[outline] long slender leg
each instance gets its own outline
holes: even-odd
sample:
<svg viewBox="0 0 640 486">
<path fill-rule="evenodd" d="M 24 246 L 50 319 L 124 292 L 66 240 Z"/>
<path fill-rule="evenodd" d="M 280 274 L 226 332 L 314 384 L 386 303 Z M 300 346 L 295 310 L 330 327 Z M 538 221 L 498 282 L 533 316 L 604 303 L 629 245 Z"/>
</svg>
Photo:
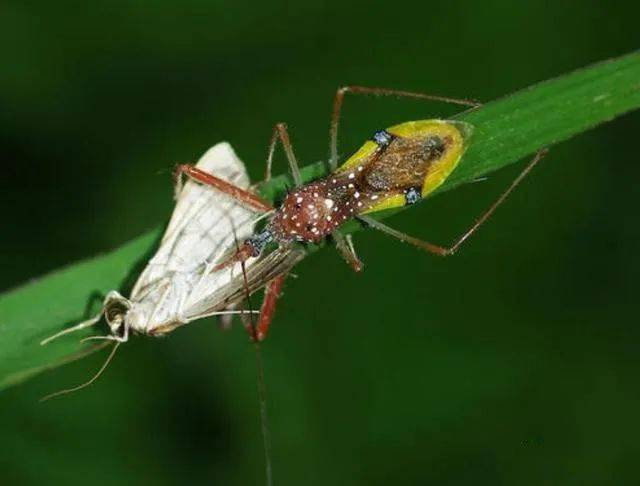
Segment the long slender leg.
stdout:
<svg viewBox="0 0 640 486">
<path fill-rule="evenodd" d="M 330 159 L 329 164 L 332 171 L 336 169 L 338 160 L 337 147 L 337 141 L 338 129 L 344 97 L 347 93 L 358 94 L 371 94 L 377 96 L 392 96 L 405 97 L 433 101 L 437 101 L 467 106 L 474 108 L 481 106 L 478 102 L 471 100 L 447 97 L 416 92 L 369 87 L 357 86 L 346 86 L 338 89 L 335 96 L 333 106 L 333 111 L 330 128 Z"/>
<path fill-rule="evenodd" d="M 87 341 L 96 340 L 110 341 L 114 341 L 118 343 L 124 343 L 128 341 L 129 333 L 129 326 L 125 322 L 124 327 L 123 335 L 119 336 L 111 334 L 102 336 L 92 336 L 84 338 L 79 342 L 83 343 Z"/>
<path fill-rule="evenodd" d="M 283 148 L 287 157 L 292 176 L 297 188 L 303 184 L 297 160 L 294 154 L 288 133 L 287 126 L 285 123 L 277 123 L 274 127 L 269 147 L 265 175 L 265 181 L 269 181 L 271 178 L 272 162 L 276 144 L 279 138 L 282 143 Z"/>
<path fill-rule="evenodd" d="M 356 253 L 351 239 L 351 235 L 344 236 L 336 230 L 331 235 L 336 244 L 336 247 L 341 255 L 348 264 L 352 267 L 354 271 L 359 272 L 362 270 L 363 265 Z"/>
<path fill-rule="evenodd" d="M 346 238 L 347 245 L 350 252 L 355 257 L 358 262 L 360 262 L 360 269 L 358 270 L 361 270 L 363 265 L 356 253 L 355 248 L 353 242 L 353 238 L 351 234 L 347 234 L 345 238 Z"/>
<path fill-rule="evenodd" d="M 416 246 L 439 256 L 448 256 L 453 255 L 464 242 L 487 220 L 504 201 L 515 188 L 547 152 L 544 148 L 538 152 L 511 184 L 500 196 L 475 222 L 470 228 L 466 231 L 449 247 L 445 247 L 433 244 L 408 235 L 394 229 L 368 216 L 357 217 L 370 226 L 398 239 Z"/>
<path fill-rule="evenodd" d="M 259 212 L 265 212 L 273 210 L 273 206 L 267 201 L 261 198 L 255 194 L 226 181 L 208 173 L 192 165 L 186 164 L 179 164 L 175 170 L 175 175 L 176 181 L 180 182 L 182 174 L 185 174 L 191 178 L 203 184 L 211 186 L 235 199 L 239 202 L 244 204 L 250 208 Z"/>
<path fill-rule="evenodd" d="M 287 275 L 283 274 L 273 279 L 266 287 L 258 321 L 255 328 L 255 336 L 251 337 L 258 341 L 263 341 L 266 337 L 275 313 L 277 301 L 280 296 L 282 287 Z"/>
</svg>

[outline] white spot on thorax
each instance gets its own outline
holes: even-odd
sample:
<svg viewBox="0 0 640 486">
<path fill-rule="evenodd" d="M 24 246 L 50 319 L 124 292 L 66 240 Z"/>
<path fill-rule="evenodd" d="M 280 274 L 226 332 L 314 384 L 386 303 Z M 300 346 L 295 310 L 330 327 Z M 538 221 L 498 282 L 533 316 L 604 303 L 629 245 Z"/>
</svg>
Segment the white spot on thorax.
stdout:
<svg viewBox="0 0 640 486">
<path fill-rule="evenodd" d="M 328 209 L 332 208 L 334 204 L 334 201 L 331 199 L 325 199 L 324 201 L 325 205 Z"/>
</svg>

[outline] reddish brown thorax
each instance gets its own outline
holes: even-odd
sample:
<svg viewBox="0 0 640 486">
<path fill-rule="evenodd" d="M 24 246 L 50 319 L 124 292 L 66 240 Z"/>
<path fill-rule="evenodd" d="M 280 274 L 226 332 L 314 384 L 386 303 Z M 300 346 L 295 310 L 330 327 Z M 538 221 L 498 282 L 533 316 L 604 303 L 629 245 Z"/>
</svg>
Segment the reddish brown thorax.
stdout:
<svg viewBox="0 0 640 486">
<path fill-rule="evenodd" d="M 317 242 L 321 240 L 334 230 L 339 224 L 338 210 L 343 198 L 331 191 L 327 179 L 322 179 L 301 187 L 288 194 L 272 219 L 269 226 L 275 239 L 281 242 L 297 241 L 312 242 Z"/>
<path fill-rule="evenodd" d="M 275 239 L 280 242 L 288 242 L 295 241 L 315 243 L 319 242 L 330 234 L 340 225 L 363 210 L 364 206 L 362 188 L 358 187 L 355 177 L 349 178 L 349 174 L 335 174 L 298 188 L 288 194 L 270 222 L 269 227 Z"/>
</svg>

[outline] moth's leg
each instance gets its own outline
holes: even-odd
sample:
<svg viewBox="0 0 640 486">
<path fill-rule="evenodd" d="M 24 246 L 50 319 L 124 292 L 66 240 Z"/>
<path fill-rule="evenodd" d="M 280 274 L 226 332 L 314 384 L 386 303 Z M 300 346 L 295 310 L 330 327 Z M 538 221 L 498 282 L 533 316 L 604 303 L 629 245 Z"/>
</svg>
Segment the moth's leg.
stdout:
<svg viewBox="0 0 640 486">
<path fill-rule="evenodd" d="M 273 130 L 268 152 L 264 182 L 271 180 L 272 162 L 274 153 L 278 138 L 281 142 L 288 161 L 292 177 L 297 188 L 303 184 L 297 160 L 294 154 L 288 133 L 287 126 L 285 123 L 277 123 L 273 128 Z"/>
<path fill-rule="evenodd" d="M 179 164 L 175 170 L 175 176 L 177 187 L 181 186 L 182 174 L 186 174 L 189 177 L 203 184 L 211 186 L 224 193 L 250 208 L 259 212 L 265 212 L 273 210 L 273 206 L 267 201 L 247 190 L 239 187 L 204 171 L 192 165 L 186 164 Z"/>
<path fill-rule="evenodd" d="M 269 282 L 266 287 L 258 321 L 255 327 L 255 331 L 251 326 L 249 329 L 250 337 L 255 340 L 262 341 L 266 338 L 267 334 L 275 313 L 278 297 L 279 299 L 282 287 L 287 275 L 283 274 L 275 278 Z"/>
<path fill-rule="evenodd" d="M 218 328 L 222 331 L 227 331 L 231 330 L 232 326 L 233 319 L 235 314 L 229 313 L 225 313 L 223 314 L 219 314 L 215 317 L 217 317 Z M 234 304 L 229 306 L 226 310 L 238 310 L 238 306 Z"/>
<path fill-rule="evenodd" d="M 329 163 L 331 171 L 336 169 L 338 160 L 337 143 L 338 129 L 344 97 L 347 93 L 358 94 L 369 94 L 377 96 L 390 96 L 405 97 L 433 101 L 437 101 L 467 106 L 474 108 L 481 106 L 478 102 L 471 100 L 447 97 L 417 92 L 358 86 L 345 86 L 338 89 L 336 92 L 333 105 L 333 111 L 330 128 L 330 158 Z"/>
<path fill-rule="evenodd" d="M 363 265 L 355 251 L 352 240 L 351 235 L 344 236 L 336 230 L 331 235 L 335 242 L 337 249 L 346 262 L 352 267 L 354 271 L 359 272 L 362 270 Z"/>
<path fill-rule="evenodd" d="M 128 341 L 129 335 L 129 325 L 125 322 L 124 327 L 123 335 L 121 336 L 114 335 L 112 334 L 104 336 L 91 336 L 83 339 L 79 342 L 83 343 L 87 341 L 98 340 L 109 341 L 113 341 L 117 343 L 124 343 Z"/>
<path fill-rule="evenodd" d="M 490 207 L 477 219 L 475 223 L 456 240 L 451 246 L 447 247 L 436 245 L 411 236 L 396 230 L 368 216 L 359 216 L 357 217 L 368 225 L 400 240 L 414 245 L 431 253 L 441 256 L 448 256 L 453 255 L 464 242 L 488 219 L 525 177 L 531 170 L 548 151 L 544 149 L 539 151 L 510 185 Z"/>
<path fill-rule="evenodd" d="M 103 312 L 101 311 L 100 313 L 92 318 L 82 322 L 76 325 L 69 328 L 63 330 L 41 341 L 40 345 L 45 345 L 54 340 L 64 335 L 90 327 L 98 323 L 102 316 Z"/>
</svg>

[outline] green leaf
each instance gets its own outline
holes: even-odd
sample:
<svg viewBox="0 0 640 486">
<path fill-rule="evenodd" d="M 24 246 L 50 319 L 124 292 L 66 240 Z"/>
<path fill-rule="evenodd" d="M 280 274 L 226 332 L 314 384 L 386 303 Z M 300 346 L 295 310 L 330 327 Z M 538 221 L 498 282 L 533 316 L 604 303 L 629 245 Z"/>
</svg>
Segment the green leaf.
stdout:
<svg viewBox="0 0 640 486">
<path fill-rule="evenodd" d="M 456 117 L 476 126 L 472 142 L 459 166 L 438 192 L 451 189 L 515 162 L 541 149 L 567 139 L 640 106 L 640 53 L 633 53 L 617 59 L 601 63 L 561 77 L 541 83 Z M 88 309 L 88 303 L 96 292 L 105 293 L 112 289 L 126 290 L 127 281 L 131 282 L 154 248 L 161 230 L 155 230 L 108 254 L 78 263 L 4 294 L 0 299 L 0 389 L 19 383 L 42 371 L 81 357 L 94 350 L 95 346 L 79 344 L 79 340 L 89 334 L 90 330 L 42 347 L 38 342 L 63 328 L 86 318 L 96 308 Z M 287 176 L 279 176 L 260 189 L 266 198 L 273 199 L 291 182 Z M 303 178 L 308 181 L 327 173 L 324 164 L 319 163 L 302 168 Z M 344 231 L 355 231 L 359 225 L 349 224 Z"/>
</svg>

